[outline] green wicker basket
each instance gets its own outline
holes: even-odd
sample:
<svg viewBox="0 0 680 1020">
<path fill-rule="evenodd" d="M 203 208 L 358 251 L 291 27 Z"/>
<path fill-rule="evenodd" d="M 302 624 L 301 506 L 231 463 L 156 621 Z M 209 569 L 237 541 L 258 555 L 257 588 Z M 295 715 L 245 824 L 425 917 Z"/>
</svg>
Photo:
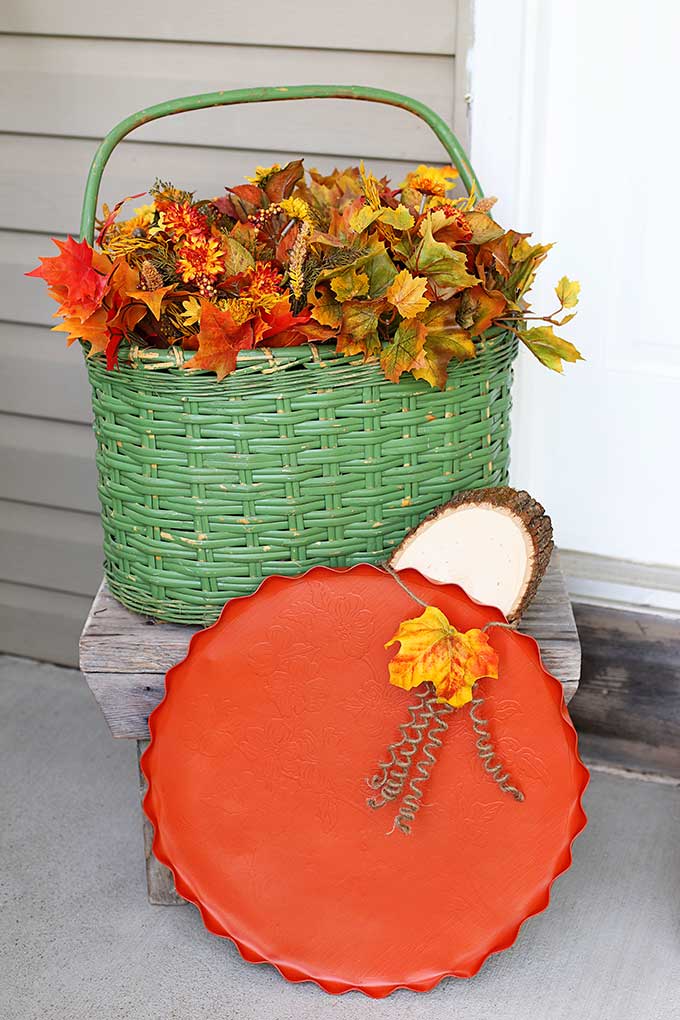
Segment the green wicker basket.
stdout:
<svg viewBox="0 0 680 1020">
<path fill-rule="evenodd" d="M 163 620 L 199 624 L 214 622 L 227 598 L 251 593 L 268 573 L 295 574 L 314 565 L 346 566 L 361 561 L 379 561 L 431 509 L 461 489 L 506 484 L 508 475 L 510 392 L 517 341 L 507 332 L 496 330 L 486 333 L 476 360 L 451 365 L 446 389 L 441 392 L 411 378 L 394 385 L 386 380 L 377 366 L 337 355 L 327 346 L 241 352 L 236 371 L 219 383 L 211 373 L 188 373 L 180 368 L 191 352 L 121 348 L 119 371 L 107 371 L 100 356 L 87 360 L 92 391 L 107 581 L 113 594 L 127 607 Z M 140 112 L 118 126 L 103 142 L 93 163 L 84 200 L 82 235 L 91 241 L 100 178 L 111 150 L 134 127 L 155 117 L 205 106 L 286 98 L 337 97 L 367 99 L 402 106 L 426 120 L 441 139 L 468 189 L 479 186 L 455 137 L 433 112 L 412 100 L 371 89 L 304 86 L 281 90 L 247 90 L 181 99 Z"/>
</svg>

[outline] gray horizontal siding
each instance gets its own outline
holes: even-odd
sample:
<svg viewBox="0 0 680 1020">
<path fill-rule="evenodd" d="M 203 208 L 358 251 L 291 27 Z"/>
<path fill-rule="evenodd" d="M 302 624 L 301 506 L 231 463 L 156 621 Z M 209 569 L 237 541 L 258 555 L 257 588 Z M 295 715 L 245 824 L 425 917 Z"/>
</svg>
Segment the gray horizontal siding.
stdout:
<svg viewBox="0 0 680 1020">
<path fill-rule="evenodd" d="M 4 321 L 32 324 L 54 325 L 55 305 L 42 281 L 26 277 L 25 273 L 39 264 L 39 256 L 59 254 L 51 242 L 49 233 L 40 233 L 0 230 L 0 314 Z M 64 338 L 54 333 L 55 343 L 64 343 Z"/>
<path fill-rule="evenodd" d="M 92 417 L 89 392 L 84 362 L 78 348 L 66 348 L 62 334 L 55 334 L 46 327 L 0 322 L 0 350 L 2 354 L 2 370 L 0 374 L 0 408 L 15 415 L 27 415 L 78 423 L 89 423 Z"/>
<path fill-rule="evenodd" d="M 266 3 L 248 4 L 216 0 L 203 0 L 189 9 L 183 0 L 166 0 L 158 11 L 137 0 L 118 0 L 115 7 L 94 5 L 88 0 L 69 0 L 56 4 L 51 0 L 18 0 L 4 5 L 0 17 L 0 31 L 35 34 L 144 39 L 176 39 L 181 37 L 189 41 L 364 50 L 403 51 L 453 55 L 456 30 L 456 7 L 448 0 L 430 0 L 423 16 L 410 4 L 393 0 L 389 7 L 367 3 L 363 0 L 344 0 L 341 6 L 326 4 L 317 0 L 297 0 L 291 8 L 276 4 L 268 11 Z"/>
<path fill-rule="evenodd" d="M 77 232 L 80 220 L 84 183 L 98 140 L 8 133 L 0 136 L 1 163 L 0 168 L 0 228 L 63 234 Z M 145 192 L 157 177 L 175 182 L 202 197 L 222 194 L 225 185 L 239 183 L 257 165 L 270 165 L 275 162 L 284 163 L 299 156 L 299 151 L 267 151 L 231 149 L 203 146 L 124 142 L 114 151 L 103 178 L 101 201 L 111 205 L 124 196 Z M 401 180 L 410 164 L 406 161 L 371 159 L 371 169 L 397 182 Z M 305 164 L 327 172 L 347 162 L 347 156 L 321 153 L 306 153 Z"/>
<path fill-rule="evenodd" d="M 99 515 L 0 500 L 0 576 L 13 578 L 15 582 L 49 589 L 66 587 L 73 594 L 94 594 L 101 580 L 102 566 L 102 539 Z"/>
<path fill-rule="evenodd" d="M 91 604 L 91 597 L 0 581 L 0 647 L 7 653 L 27 656 L 71 666 L 77 665 L 78 638 Z"/>
<path fill-rule="evenodd" d="M 342 51 L 329 51 L 167 43 L 27 37 L 0 37 L 0 91 L 5 98 L 0 108 L 0 131 L 41 134 L 95 138 L 136 109 L 176 96 L 265 84 L 289 85 L 319 82 L 394 88 L 424 101 L 452 122 L 454 106 L 454 61 L 450 57 Z M 443 159 L 441 145 L 426 125 L 404 111 L 371 103 L 330 100 L 264 104 L 201 111 L 167 118 L 145 125 L 134 134 L 140 140 L 202 145 L 206 143 L 269 151 L 273 149 L 326 152 L 355 158 Z"/>
<path fill-rule="evenodd" d="M 425 17 L 417 17 L 407 0 L 395 0 L 389 11 L 357 0 L 346 0 L 341 15 L 310 0 L 300 0 L 292 14 L 269 0 L 247 7 L 207 1 L 190 12 L 177 0 L 164 3 L 162 17 L 150 17 L 148 6 L 121 0 L 112 11 L 76 0 L 56 5 L 41 0 L 0 5 L 0 39 L 0 350 L 0 650 L 75 664 L 77 637 L 101 571 L 101 545 L 90 401 L 84 365 L 78 348 L 67 349 L 62 334 L 50 332 L 54 308 L 41 283 L 22 275 L 53 250 L 49 237 L 77 233 L 85 177 L 99 138 L 122 117 L 143 106 L 184 94 L 257 85 L 323 83 L 366 84 L 412 95 L 432 106 L 466 138 L 466 114 L 456 40 L 467 17 L 467 4 L 453 0 L 433 0 Z M 398 182 L 413 162 L 444 161 L 444 153 L 426 126 L 407 113 L 372 104 L 318 101 L 208 111 L 164 120 L 144 127 L 115 151 L 105 173 L 101 199 L 111 204 L 124 195 L 145 191 L 158 175 L 205 195 L 217 194 L 258 165 L 304 156 L 307 165 L 325 170 L 364 158 L 374 170 Z"/>
<path fill-rule="evenodd" d="M 0 413 L 0 478 L 2 482 L 1 496 L 8 499 L 60 508 L 95 512 L 99 510 L 94 463 L 95 439 L 90 426 Z"/>
</svg>

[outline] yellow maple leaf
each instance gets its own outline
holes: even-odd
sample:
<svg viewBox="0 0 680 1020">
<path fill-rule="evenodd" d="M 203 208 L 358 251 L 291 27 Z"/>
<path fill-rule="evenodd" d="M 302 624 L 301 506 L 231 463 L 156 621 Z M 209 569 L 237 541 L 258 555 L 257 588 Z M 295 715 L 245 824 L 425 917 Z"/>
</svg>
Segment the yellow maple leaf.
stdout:
<svg viewBox="0 0 680 1020">
<path fill-rule="evenodd" d="M 386 293 L 387 300 L 395 307 L 403 318 L 415 318 L 429 306 L 430 302 L 428 298 L 424 297 L 424 292 L 427 285 L 427 279 L 419 276 L 415 277 L 405 269 L 397 274 Z"/>
<path fill-rule="evenodd" d="M 472 700 L 472 689 L 476 681 L 484 677 L 498 678 L 498 655 L 482 630 L 476 629 L 460 632 L 453 627 L 443 612 L 434 606 L 427 606 L 420 617 L 403 621 L 385 649 L 398 641 L 401 648 L 389 664 L 390 683 L 407 690 L 414 688 L 425 682 L 432 683 L 440 700 L 458 708 Z"/>
<path fill-rule="evenodd" d="M 557 296 L 563 308 L 570 308 L 574 307 L 578 304 L 580 291 L 580 285 L 578 281 L 573 281 L 564 275 L 559 281 L 557 287 L 555 288 Z"/>
<path fill-rule="evenodd" d="M 358 270 L 352 265 L 343 272 L 333 277 L 330 281 L 331 288 L 340 302 L 344 302 L 359 296 L 366 295 L 369 289 L 369 280 L 367 275 L 363 272 Z"/>
</svg>

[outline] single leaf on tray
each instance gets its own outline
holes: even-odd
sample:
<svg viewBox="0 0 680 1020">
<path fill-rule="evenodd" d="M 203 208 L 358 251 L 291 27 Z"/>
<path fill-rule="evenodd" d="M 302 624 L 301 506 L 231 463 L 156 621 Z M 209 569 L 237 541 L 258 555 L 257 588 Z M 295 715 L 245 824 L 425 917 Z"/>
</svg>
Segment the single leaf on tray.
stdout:
<svg viewBox="0 0 680 1020">
<path fill-rule="evenodd" d="M 427 606 L 420 617 L 403 621 L 395 634 L 385 647 L 400 643 L 399 651 L 389 664 L 390 683 L 407 690 L 417 687 L 426 682 L 432 683 L 440 700 L 458 708 L 472 700 L 472 688 L 477 681 L 485 677 L 498 678 L 498 655 L 482 630 L 472 629 L 462 633 L 453 627 L 443 612 L 434 606 Z"/>
</svg>

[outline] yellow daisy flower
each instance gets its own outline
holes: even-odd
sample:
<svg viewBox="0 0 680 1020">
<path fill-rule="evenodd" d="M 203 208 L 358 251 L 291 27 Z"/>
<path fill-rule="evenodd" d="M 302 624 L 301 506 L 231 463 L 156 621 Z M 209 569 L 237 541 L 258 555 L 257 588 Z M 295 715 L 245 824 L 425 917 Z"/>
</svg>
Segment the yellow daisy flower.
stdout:
<svg viewBox="0 0 680 1020">
<path fill-rule="evenodd" d="M 296 197 L 282 199 L 279 203 L 280 209 L 288 215 L 292 219 L 296 219 L 300 221 L 310 221 L 311 216 L 309 207 L 305 201 Z"/>
<path fill-rule="evenodd" d="M 197 298 L 191 296 L 181 304 L 185 310 L 179 314 L 185 326 L 200 325 L 201 305 Z"/>
<path fill-rule="evenodd" d="M 256 168 L 254 176 L 250 177 L 246 176 L 246 180 L 253 184 L 258 185 L 263 183 L 276 172 L 278 172 L 281 168 L 280 164 L 276 163 L 269 167 L 263 167 L 259 166 Z"/>
</svg>

